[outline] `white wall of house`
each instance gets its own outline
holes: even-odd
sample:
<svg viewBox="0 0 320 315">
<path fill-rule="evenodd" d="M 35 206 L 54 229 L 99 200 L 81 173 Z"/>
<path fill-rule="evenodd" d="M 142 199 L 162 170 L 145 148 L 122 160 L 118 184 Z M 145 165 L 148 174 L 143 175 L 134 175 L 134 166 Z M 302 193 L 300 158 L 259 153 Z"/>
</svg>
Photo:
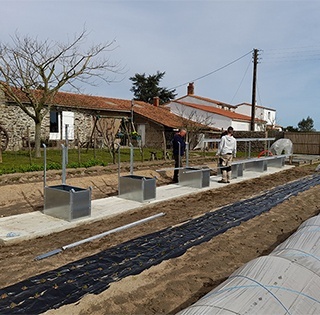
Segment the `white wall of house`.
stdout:
<svg viewBox="0 0 320 315">
<path fill-rule="evenodd" d="M 259 110 L 257 117 L 258 118 L 265 120 L 267 123 L 267 125 L 275 126 L 276 124 L 276 111 L 267 109 L 265 109 L 260 112 Z"/>
<path fill-rule="evenodd" d="M 53 132 L 50 132 L 49 136 L 49 140 L 62 140 L 66 139 L 66 126 L 68 126 L 67 131 L 68 132 L 67 136 L 69 140 L 74 140 L 74 112 L 64 111 L 62 112 L 57 112 L 58 120 L 58 127 L 57 131 Z"/>
<path fill-rule="evenodd" d="M 251 106 L 248 104 L 241 104 L 239 105 L 238 105 L 236 109 L 236 113 L 242 114 L 244 115 L 251 116 Z"/>
<path fill-rule="evenodd" d="M 214 107 L 217 107 L 217 105 L 211 102 L 204 100 L 200 99 L 187 95 L 185 96 L 181 99 L 180 100 L 180 101 L 192 103 L 193 104 L 202 105 Z"/>
<path fill-rule="evenodd" d="M 236 130 L 246 131 L 250 130 L 250 122 L 232 120 L 231 118 L 217 114 L 213 113 L 209 113 L 203 110 L 197 109 L 176 103 L 173 102 L 167 105 L 169 106 L 171 112 L 179 116 L 199 123 L 204 124 L 210 127 L 217 128 L 225 130 L 230 126 L 231 126 Z"/>
<path fill-rule="evenodd" d="M 215 116 L 205 111 L 176 103 L 171 103 L 167 105 L 169 107 L 171 112 L 178 116 L 188 119 L 195 122 L 203 124 L 212 127 L 220 128 L 217 125 L 217 120 Z"/>
<path fill-rule="evenodd" d="M 174 102 L 172 102 L 167 105 L 170 109 L 171 112 L 179 116 L 199 123 L 204 124 L 210 127 L 217 128 L 225 130 L 231 125 L 235 130 L 242 131 L 250 131 L 251 127 L 251 121 L 246 121 L 233 119 L 219 114 L 211 113 Z M 265 131 L 265 125 L 263 124 L 255 123 L 255 131 Z M 245 115 L 250 116 L 251 115 Z"/>
<path fill-rule="evenodd" d="M 275 125 L 276 123 L 276 111 L 273 109 L 263 107 L 259 106 L 256 106 L 255 111 L 255 118 L 263 120 L 267 122 L 266 124 L 269 125 Z M 237 106 L 236 113 L 238 113 L 246 115 L 251 117 L 251 113 L 252 107 L 250 104 L 241 104 Z"/>
<path fill-rule="evenodd" d="M 138 133 L 141 137 L 141 144 L 143 147 L 146 143 L 146 125 L 144 124 L 137 124 L 137 131 Z"/>
<path fill-rule="evenodd" d="M 234 120 L 233 122 L 232 120 L 232 127 L 235 129 L 233 130 L 244 131 L 250 131 L 251 129 L 251 122 L 239 121 Z M 265 131 L 265 126 L 263 124 L 259 124 L 255 123 L 255 131 Z"/>
<path fill-rule="evenodd" d="M 250 131 L 250 123 L 246 122 L 233 120 L 231 126 L 235 129 L 233 130 L 244 131 Z"/>
</svg>

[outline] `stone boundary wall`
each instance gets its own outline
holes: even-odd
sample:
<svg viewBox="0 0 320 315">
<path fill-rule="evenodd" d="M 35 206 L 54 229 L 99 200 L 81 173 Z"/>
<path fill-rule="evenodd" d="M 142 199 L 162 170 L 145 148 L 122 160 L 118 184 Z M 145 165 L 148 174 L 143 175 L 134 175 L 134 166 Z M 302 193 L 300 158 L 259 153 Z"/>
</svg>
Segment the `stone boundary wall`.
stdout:
<svg viewBox="0 0 320 315">
<path fill-rule="evenodd" d="M 9 151 L 17 151 L 28 147 L 28 126 L 29 128 L 30 143 L 33 144 L 35 136 L 35 125 L 33 120 L 28 115 L 23 112 L 21 108 L 15 105 L 8 105 L 3 102 L 0 102 L 0 124 L 7 132 L 9 136 L 9 141 L 7 149 Z M 74 112 L 74 136 L 75 140 L 69 142 L 71 147 L 75 145 L 77 141 L 77 131 L 78 129 L 80 143 L 84 143 L 90 139 L 92 128 L 92 116 L 78 112 Z M 41 133 L 42 141 L 49 146 L 54 146 L 58 144 L 57 141 L 49 141 L 50 125 L 49 114 L 44 117 L 42 124 Z"/>
</svg>

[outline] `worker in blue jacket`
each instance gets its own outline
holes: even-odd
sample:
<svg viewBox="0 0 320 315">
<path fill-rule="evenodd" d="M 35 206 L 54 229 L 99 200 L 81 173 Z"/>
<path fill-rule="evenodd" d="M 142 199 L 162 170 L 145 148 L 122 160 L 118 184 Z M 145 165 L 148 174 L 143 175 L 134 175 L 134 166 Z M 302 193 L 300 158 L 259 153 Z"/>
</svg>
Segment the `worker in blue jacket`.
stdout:
<svg viewBox="0 0 320 315">
<path fill-rule="evenodd" d="M 184 129 L 180 129 L 174 136 L 172 141 L 173 151 L 173 157 L 175 161 L 175 168 L 174 172 L 173 181 L 174 183 L 178 183 L 179 179 L 178 180 L 179 173 L 179 169 L 177 169 L 182 167 L 182 158 L 185 154 L 186 144 L 184 139 L 186 135 L 186 130 Z"/>
</svg>

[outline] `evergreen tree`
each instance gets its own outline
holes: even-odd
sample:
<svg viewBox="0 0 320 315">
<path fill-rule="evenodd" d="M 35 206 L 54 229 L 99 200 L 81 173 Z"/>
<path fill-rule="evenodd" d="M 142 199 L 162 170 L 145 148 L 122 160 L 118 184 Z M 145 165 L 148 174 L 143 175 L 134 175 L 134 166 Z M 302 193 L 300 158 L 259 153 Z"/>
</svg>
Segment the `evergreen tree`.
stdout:
<svg viewBox="0 0 320 315">
<path fill-rule="evenodd" d="M 152 104 L 154 97 L 159 97 L 159 104 L 163 104 L 168 102 L 176 97 L 175 90 L 168 90 L 167 88 L 159 87 L 160 82 L 163 78 L 166 72 L 161 72 L 157 71 L 157 73 L 153 75 L 146 76 L 146 73 L 140 74 L 136 73 L 135 76 L 129 78 L 133 83 L 131 90 L 134 94 L 134 99 L 137 100 L 146 102 Z"/>
<path fill-rule="evenodd" d="M 306 132 L 315 131 L 314 127 L 314 123 L 312 118 L 308 116 L 306 119 L 302 119 L 298 124 L 299 131 Z"/>
</svg>

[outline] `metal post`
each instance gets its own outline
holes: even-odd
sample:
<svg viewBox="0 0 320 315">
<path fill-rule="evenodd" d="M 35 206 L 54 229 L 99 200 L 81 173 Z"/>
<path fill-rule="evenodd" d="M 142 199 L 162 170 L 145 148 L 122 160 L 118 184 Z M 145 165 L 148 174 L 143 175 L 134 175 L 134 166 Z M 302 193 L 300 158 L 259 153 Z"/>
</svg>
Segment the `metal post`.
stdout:
<svg viewBox="0 0 320 315">
<path fill-rule="evenodd" d="M 251 141 L 249 141 L 249 154 L 248 152 L 249 156 L 248 155 L 249 159 L 251 156 Z"/>
<path fill-rule="evenodd" d="M 245 141 L 245 159 L 247 156 L 247 141 Z"/>
<path fill-rule="evenodd" d="M 46 146 L 47 145 L 43 144 L 44 150 L 44 173 L 43 178 L 44 176 L 43 183 L 44 191 L 45 193 L 46 181 L 46 167 L 47 169 L 46 162 Z"/>
<path fill-rule="evenodd" d="M 134 153 L 133 149 L 135 148 L 133 146 L 130 142 L 130 175 L 133 175 L 133 161 Z"/>
<path fill-rule="evenodd" d="M 118 148 L 118 183 L 120 180 L 120 147 L 121 147 L 119 143 Z"/>
<path fill-rule="evenodd" d="M 65 161 L 67 165 L 68 163 L 68 129 L 69 125 L 67 123 L 65 126 L 65 134 L 66 148 L 66 152 Z"/>
<path fill-rule="evenodd" d="M 61 145 L 62 149 L 62 183 L 63 185 L 66 184 L 66 158 L 65 147 L 62 143 Z"/>
<path fill-rule="evenodd" d="M 189 165 L 189 143 L 188 142 L 184 143 L 186 144 L 186 167 L 190 166 Z"/>
</svg>

